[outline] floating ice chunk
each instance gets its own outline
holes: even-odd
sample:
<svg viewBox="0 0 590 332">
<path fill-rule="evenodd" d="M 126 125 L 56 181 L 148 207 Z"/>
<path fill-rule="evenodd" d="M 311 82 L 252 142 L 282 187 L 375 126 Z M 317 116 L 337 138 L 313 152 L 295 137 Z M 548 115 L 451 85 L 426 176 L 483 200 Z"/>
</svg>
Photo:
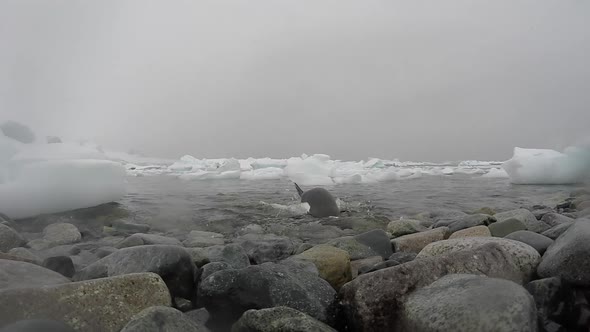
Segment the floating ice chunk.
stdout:
<svg viewBox="0 0 590 332">
<path fill-rule="evenodd" d="M 33 143 L 35 140 L 35 136 L 32 130 L 28 127 L 20 123 L 12 121 L 6 121 L 0 125 L 0 131 L 3 135 L 19 142 L 28 144 L 29 143 Z"/>
<path fill-rule="evenodd" d="M 384 168 L 386 167 L 384 161 L 380 159 L 376 158 L 372 158 L 364 164 L 364 167 L 369 168 Z"/>
<path fill-rule="evenodd" d="M 482 175 L 483 178 L 508 178 L 509 176 L 505 170 L 500 168 L 491 168 L 488 172 Z"/>
<path fill-rule="evenodd" d="M 266 167 L 268 168 L 255 169 L 250 171 L 242 172 L 240 178 L 244 180 L 268 180 L 279 179 L 283 177 L 284 173 L 282 168 L 272 167 Z"/>
<path fill-rule="evenodd" d="M 331 176 L 333 165 L 333 163 L 327 155 L 314 155 L 305 159 L 299 158 L 291 158 L 287 160 L 287 165 L 284 169 L 284 173 L 288 178 L 297 183 L 304 186 L 321 185 L 330 185 L 335 184 Z"/>
<path fill-rule="evenodd" d="M 251 163 L 251 167 L 254 169 L 267 168 L 283 168 L 287 166 L 287 160 L 285 159 L 260 158 L 255 160 Z"/>
<path fill-rule="evenodd" d="M 179 178 L 183 180 L 218 180 L 235 179 L 239 179 L 241 174 L 241 170 L 237 170 L 220 172 L 201 170 L 198 170 L 198 171 L 190 173 L 179 175 Z"/>
<path fill-rule="evenodd" d="M 104 160 L 55 160 L 30 163 L 18 168 L 12 178 L 0 184 L 0 210 L 13 219 L 23 218 L 45 213 L 54 213 L 74 209 L 90 207 L 119 200 L 125 195 L 125 170 L 121 164 Z"/>
<path fill-rule="evenodd" d="M 572 184 L 582 182 L 587 179 L 590 167 L 590 150 L 581 148 L 570 148 L 562 153 L 554 150 L 542 149 L 525 149 L 516 147 L 512 158 L 503 164 L 502 167 L 508 174 L 512 183 L 517 184 Z"/>
</svg>

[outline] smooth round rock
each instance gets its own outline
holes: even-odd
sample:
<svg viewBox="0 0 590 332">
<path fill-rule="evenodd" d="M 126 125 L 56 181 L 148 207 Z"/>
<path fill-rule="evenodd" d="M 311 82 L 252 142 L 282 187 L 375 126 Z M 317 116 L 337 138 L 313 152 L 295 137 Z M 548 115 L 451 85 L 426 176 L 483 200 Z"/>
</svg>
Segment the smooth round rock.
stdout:
<svg viewBox="0 0 590 332">
<path fill-rule="evenodd" d="M 521 230 L 526 230 L 527 226 L 521 221 L 515 218 L 509 218 L 489 225 L 488 227 L 493 237 L 504 237 L 509 234 Z"/>
<path fill-rule="evenodd" d="M 21 247 L 17 247 L 12 249 L 8 251 L 8 255 L 9 254 L 20 257 L 26 260 L 26 261 L 33 262 L 37 264 L 41 263 L 42 260 L 36 255 L 32 253 L 29 249 Z"/>
<path fill-rule="evenodd" d="M 81 233 L 75 225 L 68 223 L 56 223 L 47 226 L 43 231 L 43 239 L 55 245 L 73 244 L 81 241 L 82 237 Z"/>
<path fill-rule="evenodd" d="M 242 316 L 232 327 L 232 332 L 273 332 L 277 331 L 286 332 L 306 332 L 310 331 L 319 332 L 335 332 L 336 330 L 306 314 L 294 309 L 287 307 L 281 306 L 273 308 L 256 310 L 248 310 Z"/>
<path fill-rule="evenodd" d="M 0 224 L 0 252 L 7 252 L 14 248 L 20 247 L 26 244 L 25 240 L 20 234 L 10 227 L 4 224 Z"/>
<path fill-rule="evenodd" d="M 542 233 L 542 235 L 554 240 L 558 238 L 560 236 L 566 231 L 573 225 L 573 221 L 568 223 L 564 223 L 557 225 Z"/>
<path fill-rule="evenodd" d="M 56 256 L 54 257 L 50 257 L 44 260 L 42 264 L 43 266 L 64 276 L 68 278 L 72 278 L 75 273 L 75 269 L 74 264 L 71 258 L 67 256 Z"/>
<path fill-rule="evenodd" d="M 515 219 L 521 221 L 525 225 L 526 229 L 535 232 L 542 232 L 550 228 L 550 226 L 541 221 L 538 220 L 532 212 L 526 209 L 518 209 L 495 214 L 494 217 L 500 222 L 511 219 Z"/>
<path fill-rule="evenodd" d="M 477 226 L 482 226 L 480 225 L 486 226 L 492 223 L 496 222 L 496 218 L 492 216 L 485 214 L 476 214 L 470 215 L 464 217 L 457 221 L 452 223 L 448 226 L 450 233 L 454 233 L 461 230 Z"/>
<path fill-rule="evenodd" d="M 411 294 L 405 302 L 403 311 L 400 318 L 403 331 L 427 332 L 444 331 L 468 332 L 527 331 L 533 332 L 537 330 L 537 315 L 535 303 L 532 297 L 522 286 L 507 280 L 471 275 L 455 275 L 446 276 L 423 288 Z"/>
<path fill-rule="evenodd" d="M 553 240 L 545 236 L 529 231 L 519 231 L 509 234 L 504 238 L 522 242 L 529 245 L 539 252 L 542 255 L 553 242 Z"/>
<path fill-rule="evenodd" d="M 461 238 L 474 237 L 491 237 L 491 233 L 488 227 L 483 225 L 479 226 L 477 226 L 464 229 L 452 233 L 449 239 Z"/>
<path fill-rule="evenodd" d="M 298 246 L 298 243 L 287 237 L 279 236 L 272 234 L 254 234 L 250 233 L 239 237 L 234 241 L 243 247 L 251 261 L 257 264 L 261 264 L 267 262 L 277 262 L 291 256 Z"/>
<path fill-rule="evenodd" d="M 42 286 L 69 283 L 69 279 L 58 273 L 35 264 L 19 261 L 0 259 L 0 289 L 31 287 L 38 287 Z"/>
<path fill-rule="evenodd" d="M 408 219 L 401 219 L 399 220 L 394 220 L 389 223 L 387 227 L 387 231 L 394 237 L 399 237 L 405 235 L 417 233 L 428 229 L 422 225 L 420 221 L 416 220 Z"/>
<path fill-rule="evenodd" d="M 315 264 L 318 270 L 320 277 L 327 281 L 337 290 L 345 283 L 352 280 L 352 275 L 349 255 L 346 251 L 327 245 L 318 245 L 294 257 L 298 259 L 309 261 Z"/>
<path fill-rule="evenodd" d="M 449 233 L 447 227 L 441 227 L 430 230 L 413 234 L 405 235 L 400 237 L 394 238 L 391 242 L 396 252 L 411 252 L 418 253 L 426 246 L 431 243 L 443 240 L 448 237 Z"/>
<path fill-rule="evenodd" d="M 137 233 L 128 237 L 116 245 L 118 249 L 145 245 L 165 245 L 182 246 L 182 243 L 178 239 L 170 237 L 152 234 Z"/>
<path fill-rule="evenodd" d="M 200 327 L 178 310 L 169 307 L 159 306 L 155 306 L 146 309 L 135 315 L 125 326 L 120 332 L 159 332 L 163 331 L 170 332 L 198 332 L 203 331 Z"/>
</svg>

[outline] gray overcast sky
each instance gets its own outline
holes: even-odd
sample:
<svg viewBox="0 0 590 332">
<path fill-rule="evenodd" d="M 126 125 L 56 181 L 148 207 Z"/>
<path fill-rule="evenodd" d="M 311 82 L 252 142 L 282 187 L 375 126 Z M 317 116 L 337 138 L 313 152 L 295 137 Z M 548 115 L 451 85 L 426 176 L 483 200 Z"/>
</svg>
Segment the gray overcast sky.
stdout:
<svg viewBox="0 0 590 332">
<path fill-rule="evenodd" d="M 508 0 L 354 1 L 332 0 L 154 1 L 0 0 L 0 117 L 23 121 L 41 131 L 73 139 L 87 138 L 105 146 L 125 150 L 133 147 L 153 156 L 177 157 L 187 153 L 197 157 L 248 156 L 288 157 L 304 153 L 326 153 L 341 159 L 360 159 L 372 156 L 408 160 L 509 159 L 513 146 L 561 148 L 590 133 L 590 0 Z"/>
</svg>

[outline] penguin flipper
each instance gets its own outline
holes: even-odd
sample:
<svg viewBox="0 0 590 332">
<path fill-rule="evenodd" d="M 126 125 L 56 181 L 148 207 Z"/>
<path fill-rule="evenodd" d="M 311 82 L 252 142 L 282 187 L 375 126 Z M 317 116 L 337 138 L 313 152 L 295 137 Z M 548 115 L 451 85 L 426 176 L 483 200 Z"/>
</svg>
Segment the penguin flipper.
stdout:
<svg viewBox="0 0 590 332">
<path fill-rule="evenodd" d="M 298 193 L 300 197 L 303 195 L 304 191 L 299 187 L 297 183 L 294 183 Z"/>
</svg>

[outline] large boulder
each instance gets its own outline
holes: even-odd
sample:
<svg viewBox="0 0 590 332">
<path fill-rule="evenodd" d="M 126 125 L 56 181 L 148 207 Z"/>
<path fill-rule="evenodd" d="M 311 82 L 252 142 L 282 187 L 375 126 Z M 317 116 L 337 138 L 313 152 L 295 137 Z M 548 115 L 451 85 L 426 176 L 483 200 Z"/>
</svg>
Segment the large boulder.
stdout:
<svg viewBox="0 0 590 332">
<path fill-rule="evenodd" d="M 546 251 L 540 264 L 537 271 L 541 277 L 560 277 L 564 280 L 573 284 L 583 286 L 590 286 L 590 255 L 587 254 L 590 252 L 590 222 L 580 221 L 576 221 L 569 229 L 558 238 L 555 241 Z"/>
<path fill-rule="evenodd" d="M 38 256 L 30 251 L 29 249 L 22 247 L 18 247 L 12 249 L 8 251 L 8 254 L 16 256 L 22 258 L 24 262 L 25 261 L 37 264 L 39 266 L 42 261 L 42 259 Z"/>
<path fill-rule="evenodd" d="M 246 251 L 251 261 L 257 264 L 261 264 L 267 262 L 277 262 L 286 258 L 292 255 L 299 244 L 287 237 L 278 236 L 273 234 L 246 234 L 236 239 L 235 242 L 243 247 Z"/>
<path fill-rule="evenodd" d="M 64 322 L 76 330 L 94 332 L 119 332 L 133 316 L 146 308 L 153 306 L 170 306 L 171 301 L 168 289 L 160 277 L 151 273 L 141 273 L 88 281 L 36 288 L 9 289 L 0 291 L 0 327 L 20 320 L 51 317 L 56 320 Z"/>
<path fill-rule="evenodd" d="M 526 209 L 515 209 L 517 210 L 512 210 L 495 214 L 494 217 L 500 222 L 510 219 L 516 219 L 520 221 L 525 225 L 527 230 L 540 233 L 552 227 L 541 221 L 537 220 L 537 219 L 533 213 Z"/>
<path fill-rule="evenodd" d="M 575 220 L 571 218 L 558 213 L 546 213 L 541 219 L 544 223 L 552 227 L 554 227 L 558 225 L 566 223 L 570 223 L 574 221 Z"/>
<path fill-rule="evenodd" d="M 198 332 L 205 331 L 204 328 L 194 323 L 191 319 L 187 317 L 181 312 L 173 308 L 162 306 L 154 306 L 144 310 L 133 316 L 131 319 L 120 332 L 159 332 L 163 331 L 170 332 Z"/>
<path fill-rule="evenodd" d="M 182 243 L 178 239 L 159 235 L 151 234 L 136 233 L 128 237 L 116 245 L 117 248 L 125 248 L 137 246 L 150 245 L 165 245 L 182 246 Z"/>
<path fill-rule="evenodd" d="M 542 255 L 553 242 L 553 240 L 543 235 L 529 231 L 519 231 L 509 234 L 504 238 L 517 241 L 527 244 L 532 247 L 536 250 Z"/>
<path fill-rule="evenodd" d="M 386 233 L 382 230 L 377 229 L 354 236 L 342 237 L 329 241 L 327 244 L 347 251 L 350 256 L 350 259 L 355 260 L 366 258 L 378 255 L 385 259 L 392 254 L 392 248 L 390 240 Z"/>
<path fill-rule="evenodd" d="M 317 267 L 320 277 L 327 281 L 337 290 L 344 284 L 352 279 L 352 275 L 349 255 L 346 251 L 327 245 L 318 245 L 300 254 L 293 257 L 293 259 L 298 259 L 312 262 Z"/>
<path fill-rule="evenodd" d="M 69 283 L 69 279 L 58 273 L 35 264 L 21 261 L 0 259 L 0 290 L 3 289 L 29 287 L 35 287 L 60 284 Z"/>
<path fill-rule="evenodd" d="M 557 239 L 560 236 L 566 231 L 573 225 L 573 221 L 568 223 L 564 223 L 554 226 L 541 234 L 553 240 Z"/>
<path fill-rule="evenodd" d="M 189 299 L 194 298 L 195 288 L 195 266 L 190 255 L 184 248 L 175 246 L 157 245 L 147 245 L 122 249 L 117 251 L 112 254 L 101 259 L 78 272 L 74 277 L 76 281 L 116 276 L 132 273 L 147 272 L 152 272 L 161 276 L 168 287 L 173 297 L 179 297 Z"/>
<path fill-rule="evenodd" d="M 418 253 L 427 245 L 433 242 L 441 241 L 448 237 L 449 233 L 447 227 L 441 227 L 418 233 L 406 235 L 399 237 L 395 238 L 391 241 L 392 245 L 396 252 L 411 252 Z"/>
<path fill-rule="evenodd" d="M 540 254 L 531 246 L 521 242 L 507 239 L 490 237 L 486 238 L 482 237 L 471 237 L 473 238 L 450 239 L 433 243 L 427 246 L 418 254 L 417 258 L 422 258 L 427 257 L 438 256 L 467 249 L 473 249 L 482 247 L 487 244 L 494 243 L 501 247 L 503 251 L 511 257 L 522 273 L 525 279 L 520 282 L 530 280 L 534 273 L 541 259 Z"/>
<path fill-rule="evenodd" d="M 537 322 L 535 302 L 532 297 L 522 286 L 510 281 L 482 276 L 453 274 L 446 276 L 423 288 L 418 290 L 410 295 L 405 302 L 400 317 L 400 327 L 396 331 L 428 332 L 441 331 L 471 332 L 476 331 L 484 332 L 507 331 L 537 331 Z"/>
<path fill-rule="evenodd" d="M 294 309 L 283 306 L 257 310 L 248 310 L 242 316 L 232 327 L 232 332 L 273 332 L 277 331 L 286 332 L 306 332 L 310 331 L 319 332 L 336 332 L 336 330 L 306 314 Z"/>
<path fill-rule="evenodd" d="M 460 219 L 460 220 L 454 222 L 449 225 L 449 232 L 454 233 L 461 230 L 477 226 L 482 226 L 480 225 L 486 226 L 495 222 L 496 222 L 496 218 L 492 216 L 485 214 L 476 214 L 472 215 L 469 215 Z"/>
<path fill-rule="evenodd" d="M 353 279 L 357 277 L 359 275 L 359 271 L 362 270 L 366 270 L 382 262 L 383 262 L 383 258 L 380 256 L 372 256 L 374 257 L 369 257 L 364 259 L 356 260 L 350 262 L 351 266 L 351 270 L 352 276 Z"/>
<path fill-rule="evenodd" d="M 536 303 L 539 320 L 545 326 L 556 322 L 574 327 L 578 320 L 573 318 L 571 313 L 576 311 L 573 307 L 575 302 L 580 302 L 575 300 L 575 296 L 570 286 L 557 277 L 547 278 L 532 281 L 524 286 L 533 297 Z M 584 320 L 580 320 L 582 323 Z"/>
<path fill-rule="evenodd" d="M 401 236 L 421 232 L 426 230 L 427 228 L 422 225 L 421 221 L 410 219 L 400 219 L 398 220 L 394 220 L 389 223 L 387 227 L 387 231 L 395 238 Z"/>
<path fill-rule="evenodd" d="M 219 245 L 202 248 L 191 248 L 187 249 L 191 254 L 196 264 L 200 261 L 205 263 L 212 262 L 224 262 L 228 264 L 233 268 L 237 269 L 244 268 L 250 265 L 250 261 L 246 252 L 242 246 L 235 244 L 230 244 L 226 245 Z M 197 252 L 201 253 L 197 256 Z M 194 259 L 198 257 L 198 260 Z"/>
<path fill-rule="evenodd" d="M 303 312 L 321 321 L 329 324 L 334 321 L 332 309 L 335 303 L 336 293 L 330 284 L 316 275 L 284 265 L 269 263 L 265 263 L 238 270 L 225 270 L 213 274 L 201 282 L 199 286 L 199 298 L 211 315 L 211 319 L 216 322 L 234 323 L 246 310 L 269 308 L 280 306 L 287 306 Z"/>
<path fill-rule="evenodd" d="M 67 256 L 56 256 L 50 257 L 45 259 L 42 264 L 43 266 L 64 276 L 68 278 L 72 278 L 75 273 L 75 269 L 74 264 L 71 258 Z"/>
<path fill-rule="evenodd" d="M 399 312 L 404 300 L 409 292 L 426 286 L 446 275 L 457 273 L 486 275 L 490 277 L 500 278 L 522 283 L 526 278 L 511 256 L 498 243 L 490 243 L 472 250 L 463 250 L 436 257 L 427 257 L 389 268 L 362 275 L 342 287 L 340 291 L 341 305 L 349 330 L 368 331 L 387 331 L 394 330 L 399 317 Z"/>
<path fill-rule="evenodd" d="M 23 246 L 26 242 L 24 238 L 20 234 L 10 227 L 4 224 L 0 224 L 0 252 L 7 252 L 11 249 Z"/>
<path fill-rule="evenodd" d="M 515 218 L 509 218 L 492 224 L 488 226 L 488 227 L 493 237 L 504 237 L 509 234 L 518 231 L 527 229 L 527 227 L 522 221 Z"/>
</svg>

